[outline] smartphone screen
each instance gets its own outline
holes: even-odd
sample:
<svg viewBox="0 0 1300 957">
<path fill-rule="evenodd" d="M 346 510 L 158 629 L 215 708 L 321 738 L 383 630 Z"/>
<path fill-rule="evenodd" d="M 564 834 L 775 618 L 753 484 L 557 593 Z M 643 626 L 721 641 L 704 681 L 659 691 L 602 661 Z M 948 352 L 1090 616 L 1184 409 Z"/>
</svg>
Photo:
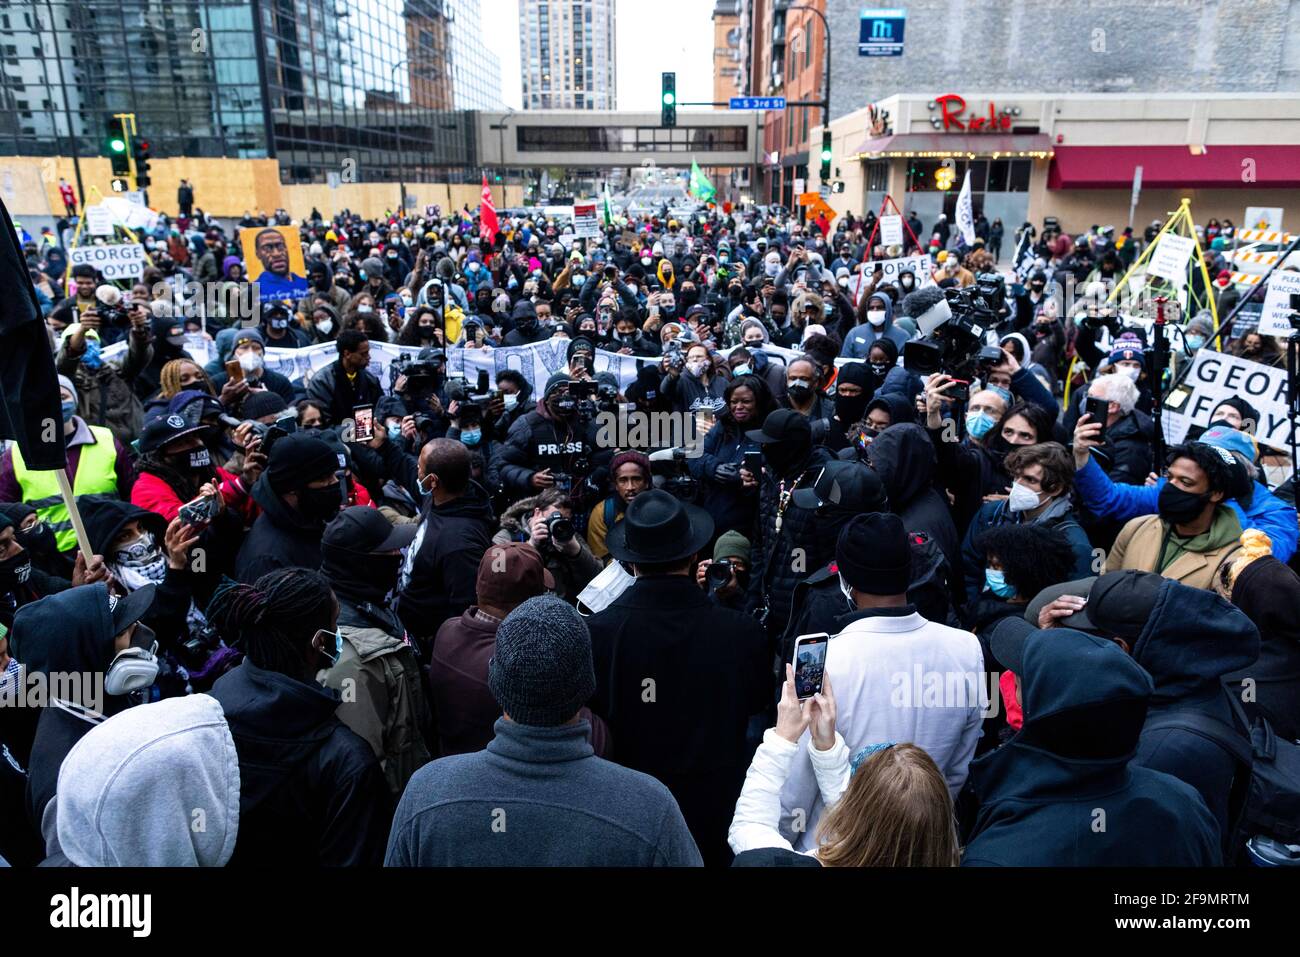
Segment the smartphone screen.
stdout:
<svg viewBox="0 0 1300 957">
<path fill-rule="evenodd" d="M 354 407 L 353 412 L 355 442 L 368 442 L 374 438 L 373 405 L 368 404 Z"/>
<path fill-rule="evenodd" d="M 762 455 L 761 451 L 746 451 L 743 457 L 743 468 L 748 471 L 757 479 L 761 473 L 762 461 Z"/>
<path fill-rule="evenodd" d="M 240 382 L 244 380 L 244 371 L 238 360 L 231 359 L 225 363 L 225 370 L 229 381 L 234 382 Z"/>
<path fill-rule="evenodd" d="M 794 677 L 797 696 L 800 700 L 809 698 L 820 692 L 822 688 L 826 656 L 829 643 L 829 635 L 824 633 L 797 637 L 794 650 Z"/>
</svg>

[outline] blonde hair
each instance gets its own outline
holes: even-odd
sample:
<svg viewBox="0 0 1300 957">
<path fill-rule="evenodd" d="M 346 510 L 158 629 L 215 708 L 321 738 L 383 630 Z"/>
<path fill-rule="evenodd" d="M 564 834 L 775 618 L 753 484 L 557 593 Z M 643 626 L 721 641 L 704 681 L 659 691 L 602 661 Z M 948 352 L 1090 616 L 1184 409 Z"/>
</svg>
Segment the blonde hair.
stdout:
<svg viewBox="0 0 1300 957">
<path fill-rule="evenodd" d="M 198 388 L 215 397 L 216 393 L 212 380 L 200 364 L 191 358 L 178 358 L 169 361 L 162 366 L 159 376 L 160 391 L 161 397 L 170 399 L 183 390 L 180 382 L 181 372 L 184 365 L 193 365 L 198 369 L 201 381 L 190 388 Z"/>
<path fill-rule="evenodd" d="M 841 799 L 824 815 L 817 830 L 818 860 L 826 867 L 950 867 L 959 864 L 959 847 L 953 805 L 945 779 L 929 754 L 913 744 L 899 744 L 884 749 L 868 757 L 853 775 Z"/>
<path fill-rule="evenodd" d="M 1239 539 L 1242 547 L 1237 553 L 1230 565 L 1226 566 L 1224 586 L 1229 599 L 1238 577 L 1247 566 L 1259 558 L 1268 556 L 1272 554 L 1271 540 L 1267 534 L 1257 529 L 1250 528 L 1243 531 Z"/>
</svg>

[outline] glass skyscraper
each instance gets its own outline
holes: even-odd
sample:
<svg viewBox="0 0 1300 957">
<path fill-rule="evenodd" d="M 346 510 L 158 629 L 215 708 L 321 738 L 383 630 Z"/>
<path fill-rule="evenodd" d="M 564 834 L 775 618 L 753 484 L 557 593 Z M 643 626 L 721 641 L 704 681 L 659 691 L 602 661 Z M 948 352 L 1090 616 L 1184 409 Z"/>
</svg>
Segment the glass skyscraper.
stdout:
<svg viewBox="0 0 1300 957">
<path fill-rule="evenodd" d="M 326 182 L 334 174 L 364 182 L 406 180 L 449 181 L 475 164 L 474 126 L 465 110 L 500 106 L 500 63 L 481 44 L 478 0 L 0 0 L 0 153 L 19 155 L 94 155 L 101 152 L 108 118 L 115 113 L 135 113 L 140 135 L 149 139 L 154 155 L 278 159 L 283 182 Z"/>
</svg>

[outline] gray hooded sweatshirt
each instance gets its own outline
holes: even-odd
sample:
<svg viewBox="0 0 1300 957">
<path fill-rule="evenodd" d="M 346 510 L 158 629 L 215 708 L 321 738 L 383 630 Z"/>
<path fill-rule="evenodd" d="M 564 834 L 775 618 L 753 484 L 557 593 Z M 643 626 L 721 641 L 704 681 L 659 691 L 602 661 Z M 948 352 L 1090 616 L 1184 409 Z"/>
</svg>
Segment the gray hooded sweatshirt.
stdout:
<svg viewBox="0 0 1300 957">
<path fill-rule="evenodd" d="M 239 822 L 240 774 L 235 744 L 220 704 L 209 695 L 197 694 L 129 708 L 92 729 L 70 750 L 59 771 L 56 826 L 57 842 L 44 866 L 133 867 L 225 866 L 234 851 Z"/>
</svg>

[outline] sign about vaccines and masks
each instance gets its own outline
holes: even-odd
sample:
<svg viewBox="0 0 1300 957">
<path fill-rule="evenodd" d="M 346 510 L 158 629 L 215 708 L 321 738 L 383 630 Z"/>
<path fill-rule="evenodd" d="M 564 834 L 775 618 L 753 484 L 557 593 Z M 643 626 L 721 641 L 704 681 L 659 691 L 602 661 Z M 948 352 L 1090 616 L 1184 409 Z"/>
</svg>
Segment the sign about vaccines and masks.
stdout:
<svg viewBox="0 0 1300 957">
<path fill-rule="evenodd" d="M 888 215 L 879 217 L 881 244 L 885 246 L 903 246 L 903 234 L 902 217 L 898 215 Z"/>
<path fill-rule="evenodd" d="M 1177 412 L 1166 410 L 1165 418 L 1166 440 L 1172 445 L 1183 441 L 1192 426 L 1208 426 L 1213 412 L 1225 400 L 1232 397 L 1242 397 L 1258 410 L 1259 417 L 1254 434 L 1260 443 L 1282 451 L 1289 448 L 1290 425 L 1287 414 L 1287 377 L 1285 371 L 1231 355 L 1203 349 L 1197 353 L 1190 372 L 1183 385 L 1191 390 Z"/>
<path fill-rule="evenodd" d="M 1195 239 L 1166 233 L 1158 241 L 1147 268 L 1147 273 L 1167 280 L 1177 286 L 1184 286 L 1187 281 L 1186 270 L 1196 243 Z"/>
<path fill-rule="evenodd" d="M 296 300 L 306 295 L 309 289 L 298 228 L 289 226 L 269 226 L 258 228 L 248 228 L 241 231 L 240 238 L 249 281 L 257 284 L 259 301 L 263 303 Z"/>
<path fill-rule="evenodd" d="M 1288 337 L 1293 331 L 1289 318 L 1293 312 L 1290 303 L 1290 296 L 1300 294 L 1300 272 L 1275 271 L 1270 278 L 1259 322 L 1258 330 L 1261 334 Z M 1242 335 L 1239 331 L 1234 330 L 1234 335 Z"/>
<path fill-rule="evenodd" d="M 112 236 L 114 232 L 114 218 L 112 210 L 101 203 L 85 207 L 85 220 L 87 233 L 94 236 Z"/>
<path fill-rule="evenodd" d="M 75 247 L 69 251 L 69 265 L 73 267 L 87 263 L 97 269 L 106 280 L 134 279 L 142 276 L 145 264 L 145 251 L 138 243 L 124 243 L 107 245 L 87 245 Z"/>
</svg>

